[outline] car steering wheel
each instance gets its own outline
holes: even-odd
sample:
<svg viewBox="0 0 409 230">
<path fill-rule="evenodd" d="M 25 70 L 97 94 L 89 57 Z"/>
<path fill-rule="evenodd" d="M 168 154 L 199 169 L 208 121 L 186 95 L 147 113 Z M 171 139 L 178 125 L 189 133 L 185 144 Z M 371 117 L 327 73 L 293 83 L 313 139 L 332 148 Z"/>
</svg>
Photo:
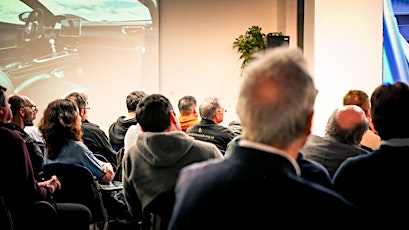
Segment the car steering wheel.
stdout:
<svg viewBox="0 0 409 230">
<path fill-rule="evenodd" d="M 29 16 L 26 21 L 24 31 L 23 37 L 25 42 L 30 42 L 34 40 L 37 40 L 43 37 L 44 31 L 44 15 L 42 10 L 38 8 L 30 12 Z"/>
</svg>

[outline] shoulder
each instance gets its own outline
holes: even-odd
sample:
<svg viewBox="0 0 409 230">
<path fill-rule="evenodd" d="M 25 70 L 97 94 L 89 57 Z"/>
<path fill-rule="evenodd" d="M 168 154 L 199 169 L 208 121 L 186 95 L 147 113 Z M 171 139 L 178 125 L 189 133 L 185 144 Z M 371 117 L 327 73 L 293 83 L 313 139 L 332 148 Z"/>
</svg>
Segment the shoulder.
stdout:
<svg viewBox="0 0 409 230">
<path fill-rule="evenodd" d="M 24 143 L 24 141 L 20 135 L 15 131 L 3 126 L 0 126 L 0 132 L 1 142 L 4 142 L 4 144 L 11 144 L 8 142 L 12 141 L 16 141 L 17 140 L 19 142 Z"/>
<path fill-rule="evenodd" d="M 77 141 L 71 140 L 67 143 L 68 144 L 62 147 L 68 150 L 73 151 L 80 153 L 85 152 L 90 152 L 90 151 L 86 145 L 81 141 Z"/>
<path fill-rule="evenodd" d="M 220 152 L 218 148 L 212 143 L 198 140 L 193 140 L 193 144 L 192 147 L 194 150 L 195 148 L 197 152 L 208 155 L 218 158 L 222 158 L 223 156 Z"/>
</svg>

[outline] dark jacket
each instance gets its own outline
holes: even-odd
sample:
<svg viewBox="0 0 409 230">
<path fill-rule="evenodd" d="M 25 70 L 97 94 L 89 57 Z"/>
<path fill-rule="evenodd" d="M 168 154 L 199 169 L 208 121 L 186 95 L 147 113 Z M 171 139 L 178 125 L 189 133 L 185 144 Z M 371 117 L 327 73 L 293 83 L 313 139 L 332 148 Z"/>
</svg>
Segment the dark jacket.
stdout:
<svg viewBox="0 0 409 230">
<path fill-rule="evenodd" d="M 117 156 L 116 151 L 114 151 L 110 143 L 109 142 L 107 135 L 100 129 L 98 125 L 91 123 L 87 120 L 86 120 L 82 122 L 83 140 L 85 145 L 95 154 L 99 154 L 103 155 L 115 168 L 117 165 Z"/>
<path fill-rule="evenodd" d="M 191 136 L 198 140 L 209 142 L 215 144 L 218 149 L 224 152 L 226 151 L 227 145 L 235 136 L 233 132 L 230 129 L 220 125 L 218 125 L 214 122 L 206 119 L 202 119 L 199 124 L 193 125 L 187 129 L 186 133 Z"/>
<path fill-rule="evenodd" d="M 29 154 L 26 146 L 22 137 L 12 130 L 5 128 L 4 123 L 0 123 L 0 147 L 4 164 L 0 169 L 1 176 L 2 174 L 2 185 L 0 191 L 0 195 L 4 197 L 12 213 L 12 216 L 15 217 L 14 222 L 17 224 L 22 223 L 26 228 L 28 223 L 23 222 L 27 219 L 27 211 L 33 202 L 41 200 L 51 200 L 51 188 L 38 185 L 33 173 L 33 170 Z"/>
<path fill-rule="evenodd" d="M 237 146 L 232 155 L 221 161 L 215 161 L 211 160 L 206 162 L 193 164 L 182 169 L 175 188 L 176 200 L 169 226 L 171 230 L 178 229 L 271 229 L 278 227 L 287 226 L 304 229 L 312 228 L 317 229 L 329 229 L 328 222 L 332 226 L 343 227 L 352 225 L 357 217 L 356 208 L 349 202 L 335 192 L 320 185 L 306 180 L 297 175 L 294 167 L 288 159 L 280 155 L 262 151 L 256 149 Z"/>
<path fill-rule="evenodd" d="M 355 204 L 357 208 L 362 210 L 369 222 L 375 226 L 387 226 L 391 229 L 407 228 L 409 225 L 407 221 L 407 216 L 408 212 L 402 211 L 409 207 L 409 188 L 407 184 L 409 176 L 408 164 L 409 160 L 409 142 L 407 146 L 394 146 L 382 145 L 376 150 L 369 154 L 349 158 L 342 163 L 333 178 L 333 186 L 335 190 Z"/>
<path fill-rule="evenodd" d="M 138 123 L 137 122 L 136 118 L 126 119 L 125 120 L 126 116 L 120 116 L 109 128 L 109 141 L 115 152 L 119 151 L 120 148 L 124 147 L 124 138 L 126 133 L 128 129 L 131 125 L 135 125 Z"/>
<path fill-rule="evenodd" d="M 300 150 L 303 154 L 304 158 L 312 160 L 319 163 L 325 167 L 328 171 L 332 179 L 335 172 L 343 161 L 349 157 L 360 155 L 365 155 L 369 153 L 369 152 L 359 147 L 349 144 L 345 144 L 340 142 L 333 138 L 327 136 L 323 137 L 315 135 L 310 135 L 304 145 Z"/>
<path fill-rule="evenodd" d="M 10 123 L 4 124 L 6 123 L 0 123 L 0 126 L 2 126 L 15 131 L 22 137 L 29 153 L 30 158 L 33 170 L 34 170 L 34 175 L 37 180 L 41 180 L 41 175 L 42 167 L 44 163 L 44 155 L 40 147 L 36 141 L 20 127 L 14 124 Z"/>
</svg>

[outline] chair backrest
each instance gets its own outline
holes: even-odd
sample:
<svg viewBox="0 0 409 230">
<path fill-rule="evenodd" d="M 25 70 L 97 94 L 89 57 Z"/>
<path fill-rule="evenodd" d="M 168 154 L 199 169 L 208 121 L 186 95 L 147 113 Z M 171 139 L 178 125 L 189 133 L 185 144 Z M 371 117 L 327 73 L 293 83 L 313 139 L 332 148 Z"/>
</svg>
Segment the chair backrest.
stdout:
<svg viewBox="0 0 409 230">
<path fill-rule="evenodd" d="M 94 153 L 94 155 L 97 159 L 102 161 L 103 162 L 109 163 L 109 162 L 106 157 L 101 154 L 98 154 Z"/>
<path fill-rule="evenodd" d="M 15 229 L 13 220 L 9 210 L 2 196 L 0 196 L 0 229 L 9 230 L 13 230 Z"/>
<path fill-rule="evenodd" d="M 175 196 L 173 191 L 169 191 L 162 194 L 157 197 L 148 205 L 147 206 L 144 211 L 144 215 L 147 220 L 150 220 L 150 225 L 149 229 L 155 229 L 166 230 L 172 213 L 173 207 L 175 200 Z"/>
<path fill-rule="evenodd" d="M 63 163 L 51 163 L 43 166 L 43 175 L 45 179 L 49 178 L 53 175 L 57 176 L 61 183 L 61 189 L 55 192 L 53 196 L 56 202 L 73 203 L 79 203 L 88 207 L 92 214 L 93 223 L 99 222 L 99 223 L 103 222 L 106 227 L 109 221 L 107 211 L 104 205 L 101 193 L 100 192 L 98 182 L 94 178 L 90 170 L 83 166 Z"/>
</svg>

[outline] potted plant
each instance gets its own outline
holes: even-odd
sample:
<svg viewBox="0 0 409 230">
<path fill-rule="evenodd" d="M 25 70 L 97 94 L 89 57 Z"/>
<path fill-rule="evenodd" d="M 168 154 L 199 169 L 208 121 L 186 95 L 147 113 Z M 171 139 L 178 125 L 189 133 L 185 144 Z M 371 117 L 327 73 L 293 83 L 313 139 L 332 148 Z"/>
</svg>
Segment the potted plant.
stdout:
<svg viewBox="0 0 409 230">
<path fill-rule="evenodd" d="M 240 59 L 243 59 L 241 67 L 242 71 L 246 65 L 252 60 L 253 54 L 259 51 L 266 49 L 267 44 L 266 40 L 267 36 L 280 36 L 284 35 L 280 32 L 274 32 L 267 35 L 261 32 L 262 28 L 258 26 L 251 26 L 244 34 L 237 37 L 233 43 L 233 48 L 237 50 L 240 54 Z"/>
</svg>

